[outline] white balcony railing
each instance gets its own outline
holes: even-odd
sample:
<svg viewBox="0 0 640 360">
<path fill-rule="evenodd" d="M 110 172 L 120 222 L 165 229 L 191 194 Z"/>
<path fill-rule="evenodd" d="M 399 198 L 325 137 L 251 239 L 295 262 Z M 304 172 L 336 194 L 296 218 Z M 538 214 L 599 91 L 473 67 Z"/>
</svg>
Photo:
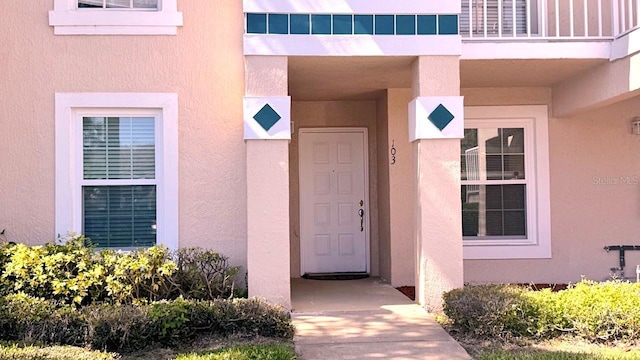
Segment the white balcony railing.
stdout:
<svg viewBox="0 0 640 360">
<path fill-rule="evenodd" d="M 465 40 L 529 40 L 549 40 L 558 39 L 567 40 L 612 39 L 624 34 L 640 26 L 640 0 L 462 0 L 462 9 L 460 17 L 460 32 Z"/>
</svg>

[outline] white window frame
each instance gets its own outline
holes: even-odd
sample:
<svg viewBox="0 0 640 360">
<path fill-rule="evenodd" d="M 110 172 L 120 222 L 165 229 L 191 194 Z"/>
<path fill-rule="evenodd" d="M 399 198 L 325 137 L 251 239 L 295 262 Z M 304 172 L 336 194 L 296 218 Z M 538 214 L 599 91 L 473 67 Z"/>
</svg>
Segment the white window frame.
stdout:
<svg viewBox="0 0 640 360">
<path fill-rule="evenodd" d="M 512 259 L 551 258 L 550 204 L 549 173 L 548 107 L 544 105 L 533 106 L 491 106 L 465 107 L 465 128 L 491 127 L 498 128 L 525 128 L 525 157 L 526 181 L 499 181 L 503 184 L 512 183 L 526 183 L 526 195 L 527 235 L 526 239 L 502 237 L 498 239 L 463 239 L 463 247 L 464 259 Z"/>
<path fill-rule="evenodd" d="M 177 10 L 177 0 L 158 0 L 158 10 L 118 9 L 78 9 L 76 0 L 54 0 L 54 10 L 49 12 L 49 25 L 54 27 L 54 34 L 60 35 L 177 35 L 177 28 L 183 25 L 183 14 Z"/>
<path fill-rule="evenodd" d="M 162 244 L 173 250 L 177 249 L 179 243 L 178 232 L 178 98 L 176 93 L 55 93 L 55 228 L 56 234 L 63 236 L 71 232 L 82 234 L 82 186 L 83 182 L 82 159 L 82 118 L 91 114 L 130 115 L 147 115 L 156 117 L 156 178 L 157 186 L 156 190 L 157 232 L 156 244 Z"/>
</svg>

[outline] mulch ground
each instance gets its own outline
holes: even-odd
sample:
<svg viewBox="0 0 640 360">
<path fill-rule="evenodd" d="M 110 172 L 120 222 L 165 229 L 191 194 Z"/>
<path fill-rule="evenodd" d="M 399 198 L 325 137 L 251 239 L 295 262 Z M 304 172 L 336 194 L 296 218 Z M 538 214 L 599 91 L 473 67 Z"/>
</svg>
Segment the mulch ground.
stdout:
<svg viewBox="0 0 640 360">
<path fill-rule="evenodd" d="M 413 286 L 403 286 L 395 288 L 406 296 L 413 301 L 415 301 L 415 287 Z"/>
<path fill-rule="evenodd" d="M 555 292 L 566 289 L 568 285 L 566 284 L 517 284 L 523 286 L 528 287 L 534 290 L 540 290 L 548 288 L 551 288 L 552 291 Z M 395 288 L 413 301 L 415 301 L 415 286 L 403 286 Z"/>
</svg>

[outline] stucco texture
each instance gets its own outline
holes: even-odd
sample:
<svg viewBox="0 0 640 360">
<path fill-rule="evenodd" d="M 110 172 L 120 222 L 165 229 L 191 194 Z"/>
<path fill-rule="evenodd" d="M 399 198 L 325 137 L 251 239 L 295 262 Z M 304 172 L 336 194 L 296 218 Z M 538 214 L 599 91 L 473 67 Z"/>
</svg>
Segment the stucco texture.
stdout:
<svg viewBox="0 0 640 360">
<path fill-rule="evenodd" d="M 242 3 L 234 0 L 179 2 L 179 10 L 183 12 L 185 27 L 179 28 L 177 36 L 55 36 L 47 21 L 48 11 L 53 10 L 53 0 L 31 2 L 26 7 L 22 2 L 2 1 L 0 8 L 7 15 L 0 23 L 4 35 L 0 49 L 0 92 L 3 98 L 0 108 L 0 165 L 0 229 L 5 227 L 7 240 L 32 244 L 54 241 L 54 93 L 59 92 L 171 92 L 179 94 L 179 212 L 180 246 L 198 246 L 214 249 L 230 257 L 233 264 L 244 265 L 246 261 L 246 186 L 237 186 L 246 183 L 246 156 L 242 125 L 243 69 L 242 39 L 243 29 Z"/>
</svg>

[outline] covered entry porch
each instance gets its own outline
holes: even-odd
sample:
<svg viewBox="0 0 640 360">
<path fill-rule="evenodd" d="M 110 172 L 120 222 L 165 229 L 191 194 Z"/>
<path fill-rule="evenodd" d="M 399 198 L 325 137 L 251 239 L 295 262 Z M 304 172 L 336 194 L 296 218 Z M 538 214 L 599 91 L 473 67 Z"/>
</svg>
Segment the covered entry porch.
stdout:
<svg viewBox="0 0 640 360">
<path fill-rule="evenodd" d="M 424 111 L 423 99 L 439 95 L 438 104 L 456 109 L 445 101 L 454 97 L 459 104 L 456 121 L 462 129 L 462 101 L 459 97 L 459 60 L 458 56 L 320 57 L 246 56 L 246 101 L 262 101 L 253 113 L 284 99 L 290 102 L 290 112 L 284 119 L 290 127 L 286 137 L 281 130 L 276 137 L 267 128 L 265 137 L 247 138 L 248 210 L 248 266 L 250 295 L 259 295 L 291 307 L 291 284 L 306 273 L 357 272 L 380 278 L 394 286 L 415 286 L 419 303 L 431 310 L 438 310 L 442 292 L 462 285 L 462 253 L 460 217 L 459 154 L 459 137 L 440 136 L 436 139 L 420 136 L 415 126 L 416 111 Z M 343 167 L 353 159 L 361 159 L 362 176 L 353 175 Z M 331 137 L 329 133 L 351 133 L 362 133 L 360 142 Z M 245 103 L 245 131 L 257 118 L 248 118 Z M 353 199 L 342 197 L 353 189 L 360 190 Z M 304 136 L 310 133 L 315 135 L 308 138 L 306 148 Z M 345 254 L 353 256 L 346 261 L 340 259 Z M 356 262 L 362 265 L 352 268 L 348 267 Z M 336 157 L 335 165 L 330 162 L 330 157 Z M 286 265 L 287 279 L 282 279 Z"/>
</svg>

